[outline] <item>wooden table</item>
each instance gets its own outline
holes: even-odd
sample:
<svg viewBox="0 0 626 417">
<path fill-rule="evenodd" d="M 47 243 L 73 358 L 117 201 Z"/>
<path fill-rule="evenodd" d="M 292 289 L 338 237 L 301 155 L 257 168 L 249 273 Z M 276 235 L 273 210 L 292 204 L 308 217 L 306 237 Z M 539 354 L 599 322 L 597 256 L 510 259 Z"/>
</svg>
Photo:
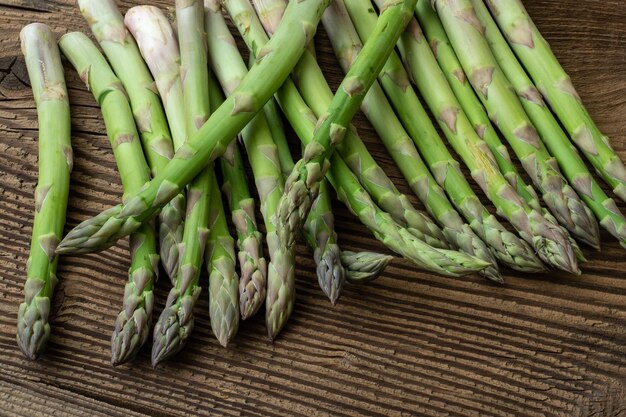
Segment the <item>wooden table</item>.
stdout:
<svg viewBox="0 0 626 417">
<path fill-rule="evenodd" d="M 605 233 L 602 253 L 587 251 L 590 261 L 579 278 L 555 273 L 534 278 L 508 272 L 506 286 L 491 286 L 478 277 L 451 279 L 418 272 L 407 261 L 395 260 L 379 281 L 365 287 L 347 286 L 339 305 L 332 308 L 317 287 L 310 252 L 302 245 L 298 247 L 297 306 L 288 327 L 274 344 L 267 342 L 262 315 L 242 324 L 234 343 L 223 350 L 209 333 L 206 291 L 197 310 L 197 327 L 183 354 L 155 370 L 149 366 L 149 349 L 145 348 L 132 366 L 110 367 L 110 335 L 122 296 L 128 265 L 127 242 L 102 253 L 63 259 L 59 268 L 60 282 L 51 312 L 53 333 L 47 354 L 38 363 L 25 360 L 15 344 L 16 309 L 21 300 L 31 228 L 37 157 L 37 130 L 36 113 L 17 37 L 22 26 L 35 20 L 49 24 L 58 35 L 70 30 L 89 31 L 73 0 L 0 0 L 0 350 L 0 415 L 44 416 L 53 415 L 115 416 L 216 415 L 275 416 L 302 415 L 605 416 L 626 416 L 626 279 L 626 253 Z M 524 0 L 528 8 L 571 76 L 596 120 L 626 159 L 626 3 L 622 0 Z M 119 180 L 96 103 L 68 64 L 66 72 L 71 99 L 75 157 L 68 222 L 70 227 L 120 200 Z M 385 250 L 340 203 L 335 202 L 339 232 L 343 248 Z M 404 192 L 411 192 L 361 115 L 355 121 L 373 153 Z M 335 86 L 342 79 L 324 33 L 318 37 L 319 57 Z M 169 285 L 162 279 L 156 288 L 157 312 L 161 310 Z M 152 3 L 171 7 L 174 2 L 161 0 Z M 124 10 L 136 2 L 122 1 Z"/>
</svg>

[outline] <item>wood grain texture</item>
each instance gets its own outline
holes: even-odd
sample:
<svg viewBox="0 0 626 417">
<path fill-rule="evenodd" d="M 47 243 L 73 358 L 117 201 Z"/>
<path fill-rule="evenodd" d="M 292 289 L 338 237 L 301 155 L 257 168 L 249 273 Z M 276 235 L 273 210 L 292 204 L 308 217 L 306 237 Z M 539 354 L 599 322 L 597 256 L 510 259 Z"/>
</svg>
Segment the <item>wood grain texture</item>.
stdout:
<svg viewBox="0 0 626 417">
<path fill-rule="evenodd" d="M 234 343 L 225 350 L 210 335 L 206 286 L 197 310 L 197 327 L 184 352 L 161 368 L 151 369 L 147 347 L 131 366 L 110 367 L 110 335 L 122 297 L 128 263 L 127 242 L 99 254 L 63 259 L 58 272 L 60 280 L 51 315 L 52 337 L 46 356 L 38 362 L 25 361 L 15 344 L 16 312 L 23 295 L 24 272 L 32 223 L 33 194 L 36 183 L 37 143 L 36 113 L 17 36 L 22 26 L 36 20 L 50 25 L 58 35 L 70 30 L 89 31 L 72 0 L 0 0 L 0 307 L 0 416 L 181 416 L 185 415 L 306 416 L 444 415 L 449 416 L 626 416 L 626 253 L 605 233 L 602 253 L 587 252 L 591 261 L 580 278 L 556 274 L 532 277 L 507 272 L 507 285 L 496 288 L 477 277 L 453 279 L 421 273 L 402 260 L 395 260 L 380 280 L 365 287 L 349 286 L 337 307 L 331 307 L 317 287 L 311 255 L 303 245 L 298 247 L 297 306 L 288 328 L 274 344 L 267 343 L 262 316 L 243 323 Z M 626 3 L 622 0 L 525 0 L 525 4 L 570 74 L 599 125 L 626 159 Z M 122 190 L 97 105 L 69 65 L 65 66 L 71 101 L 75 160 L 68 217 L 68 228 L 119 201 Z M 344 248 L 383 250 L 376 240 L 336 201 L 338 232 Z M 363 117 L 358 116 L 355 122 L 374 155 L 404 192 L 411 193 Z M 318 55 L 334 87 L 342 76 L 323 33 L 317 38 Z M 169 288 L 165 279 L 156 286 L 157 315 Z M 173 2 L 161 0 L 152 3 L 171 8 Z M 134 2 L 122 1 L 124 11 Z"/>
</svg>

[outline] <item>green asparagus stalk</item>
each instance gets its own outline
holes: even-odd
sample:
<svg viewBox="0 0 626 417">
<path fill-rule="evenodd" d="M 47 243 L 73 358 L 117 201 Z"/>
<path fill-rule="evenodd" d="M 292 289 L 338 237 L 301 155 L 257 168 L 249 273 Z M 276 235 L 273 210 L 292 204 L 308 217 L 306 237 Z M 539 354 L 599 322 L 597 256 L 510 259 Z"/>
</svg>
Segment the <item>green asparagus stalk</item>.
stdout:
<svg viewBox="0 0 626 417">
<path fill-rule="evenodd" d="M 250 196 L 245 169 L 241 155 L 236 143 L 232 143 L 227 152 L 220 160 L 224 181 L 223 188 L 231 208 L 231 217 L 237 231 L 237 245 L 239 249 L 238 256 L 241 272 L 239 287 L 239 298 L 241 315 L 244 320 L 254 315 L 263 302 L 264 298 L 267 275 L 267 265 L 263 255 L 263 241 L 262 236 L 258 228 L 255 216 L 255 200 Z"/>
<path fill-rule="evenodd" d="M 75 32 L 64 35 L 58 43 L 63 53 L 73 65 L 100 105 L 105 125 L 122 181 L 125 197 L 142 188 L 150 179 L 149 169 L 144 157 L 131 108 L 122 85 L 94 44 L 83 33 Z M 129 279 L 125 289 L 123 310 L 119 313 L 112 337 L 112 364 L 117 365 L 132 359 L 148 338 L 153 304 L 153 286 L 158 269 L 158 260 L 155 231 L 151 222 L 147 222 L 130 236 L 131 265 L 129 271 Z"/>
<path fill-rule="evenodd" d="M 101 250 L 111 245 L 120 238 L 129 234 L 154 215 L 183 189 L 207 165 L 225 152 L 226 148 L 238 133 L 264 105 L 289 75 L 315 31 L 321 14 L 330 0 L 305 0 L 291 3 L 285 13 L 282 23 L 270 42 L 257 54 L 259 58 L 237 90 L 190 139 L 176 154 L 168 166 L 139 192 L 129 196 L 126 203 L 109 209 L 97 216 L 82 223 L 69 233 L 57 248 L 57 253 L 83 253 Z"/>
<path fill-rule="evenodd" d="M 238 235 L 239 259 L 242 271 L 239 283 L 239 298 L 241 317 L 245 320 L 253 316 L 261 306 L 265 299 L 267 275 L 267 267 L 262 248 L 262 236 L 258 229 L 255 217 L 255 204 L 250 195 L 242 157 L 237 145 L 234 141 L 220 161 L 224 180 L 223 188 L 228 198 L 230 206 L 239 208 L 232 210 L 232 220 L 236 227 Z M 212 102 L 220 105 L 224 100 L 220 84 L 211 71 L 209 79 Z M 205 22 L 209 22 L 210 17 L 205 9 Z"/>
<path fill-rule="evenodd" d="M 123 18 L 114 0 L 78 0 L 81 12 L 89 24 L 95 36 L 113 69 L 121 81 L 128 95 L 146 157 L 153 177 L 162 171 L 169 162 L 174 154 L 172 140 L 159 95 L 154 85 L 154 81 L 141 55 L 133 38 L 124 25 Z M 172 279 L 176 276 L 179 256 L 178 247 L 182 240 L 185 205 L 185 194 L 180 194 L 163 207 L 159 215 L 159 237 L 161 262 L 167 275 Z"/>
<path fill-rule="evenodd" d="M 527 115 L 511 85 L 494 58 L 483 36 L 483 28 L 477 18 L 469 0 L 462 0 L 453 5 L 437 2 L 437 9 L 443 25 L 462 65 L 472 85 L 489 113 L 490 117 L 499 128 L 520 160 L 523 166 L 543 196 L 543 200 L 561 224 L 569 230 L 574 237 L 595 247 L 599 245 L 598 225 L 590 210 L 581 200 L 562 175 L 555 158 L 550 155 L 536 129 Z"/>
<path fill-rule="evenodd" d="M 317 268 L 318 283 L 323 292 L 329 299 L 334 306 L 338 302 L 345 281 L 346 271 L 341 261 L 341 252 L 337 242 L 338 238 L 335 230 L 334 219 L 330 197 L 328 184 L 325 179 L 320 185 L 318 195 L 312 206 L 304 226 L 304 235 L 309 245 L 314 250 L 314 258 Z"/>
<path fill-rule="evenodd" d="M 306 146 L 301 160 L 297 162 L 292 173 L 287 179 L 285 185 L 285 192 L 278 205 L 277 226 L 279 246 L 285 253 L 293 251 L 298 231 L 302 228 L 311 206 L 319 191 L 319 185 L 329 168 L 329 159 L 334 149 L 343 139 L 351 121 L 366 94 L 396 42 L 412 13 L 417 0 L 405 0 L 401 2 L 389 0 L 385 5 L 379 25 L 375 28 L 370 42 L 366 44 L 351 70 L 341 84 L 328 109 L 327 113 L 320 118 L 313 141 Z M 268 294 L 266 300 L 266 324 L 272 338 L 278 334 L 287 321 L 291 313 L 295 299 L 295 287 L 293 282 L 277 279 L 268 274 Z"/>
<path fill-rule="evenodd" d="M 208 167 L 191 182 L 187 190 L 187 211 L 184 225 L 183 240 L 180 246 L 180 266 L 176 275 L 174 285 L 169 294 L 164 308 L 153 331 L 152 362 L 153 366 L 174 355 L 182 349 L 194 327 L 194 306 L 200 294 L 199 278 L 204 258 L 208 233 L 208 219 L 211 202 L 209 199 L 212 173 L 212 168 Z M 180 68 L 182 83 L 184 114 L 188 131 L 193 133 L 209 118 L 211 107 L 208 91 L 208 65 L 203 33 L 204 25 L 202 3 L 198 0 L 177 0 L 176 5 L 178 32 L 180 47 Z M 166 56 L 156 44 L 154 54 Z M 166 58 L 161 58 L 160 67 L 165 65 Z"/>
<path fill-rule="evenodd" d="M 562 129 L 524 69 L 519 63 L 483 2 L 471 0 L 481 24 L 485 27 L 485 36 L 498 62 L 515 89 L 527 113 L 537 128 L 550 152 L 555 156 L 564 175 L 576 190 L 581 198 L 594 213 L 602 226 L 618 239 L 621 245 L 626 247 L 626 220 L 619 210 L 613 199 L 609 198 L 592 176 L 582 159 Z"/>
<path fill-rule="evenodd" d="M 175 151 L 179 150 L 185 143 L 189 134 L 185 120 L 185 109 L 181 104 L 183 100 L 183 91 L 181 79 L 179 46 L 171 26 L 167 18 L 158 7 L 146 5 L 132 7 L 125 14 L 124 23 L 136 41 L 140 51 L 154 78 L 157 89 L 160 93 L 172 136 Z"/>
<path fill-rule="evenodd" d="M 357 214 L 362 222 L 374 231 L 374 235 L 393 250 L 418 264 L 426 269 L 441 272 L 445 263 L 456 258 L 457 267 L 444 267 L 444 274 L 449 275 L 455 268 L 460 274 L 459 261 L 469 267 L 467 260 L 463 261 L 457 252 L 435 250 L 417 239 L 404 227 L 399 225 L 386 213 L 378 208 L 357 180 L 353 180 L 354 175 L 340 157 L 336 153 L 332 158 L 331 168 L 338 172 L 337 181 L 333 186 L 336 190 L 347 190 L 343 200 L 353 212 Z M 305 103 L 293 83 L 287 80 L 278 94 L 282 99 L 281 106 L 304 145 L 311 141 L 315 127 L 315 116 Z M 233 0 L 228 0 L 224 4 L 248 46 L 253 50 L 262 46 L 267 39 L 260 24 L 248 2 Z M 286 145 L 279 146 L 279 157 L 286 160 L 289 154 Z M 433 270 L 433 265 L 442 260 L 442 254 L 449 259 Z M 270 114 L 267 120 L 275 120 L 275 112 L 268 113 L 266 108 L 266 114 Z M 401 242 L 394 241 L 393 236 L 404 236 Z M 418 246 L 424 248 L 424 252 L 420 255 L 420 250 L 415 251 Z M 385 230 L 389 230 L 389 237 L 385 237 Z M 474 268 L 478 265 L 477 259 L 473 258 L 475 263 Z M 480 262 L 485 267 L 486 263 Z M 275 135 L 276 139 L 281 136 Z"/>
<path fill-rule="evenodd" d="M 426 216 L 418 211 L 412 206 L 407 197 L 401 194 L 371 156 L 357 134 L 350 128 L 345 138 L 338 148 L 339 152 L 348 163 L 372 196 L 381 207 L 390 213 L 397 221 L 406 226 L 419 238 L 436 247 L 447 248 L 446 238 L 440 229 Z M 315 59 L 314 55 L 307 50 L 298 66 L 298 72 L 304 72 L 303 77 L 315 77 L 313 82 L 300 83 L 312 88 L 306 91 L 316 96 L 310 100 L 318 116 L 324 113 L 333 96 Z M 258 24 L 248 23 L 248 16 L 254 13 L 250 8 L 248 3 L 240 1 L 228 1 L 224 2 L 237 22 L 239 15 L 242 21 L 249 25 L 244 36 L 249 38 L 248 45 L 252 47 L 258 47 L 266 42 L 267 38 Z M 273 0 L 270 2 L 259 2 L 260 6 L 272 3 L 282 3 L 284 8 L 285 2 Z M 268 33 L 272 33 L 272 26 L 266 28 Z"/>
<path fill-rule="evenodd" d="M 353 252 L 340 250 L 340 258 L 345 274 L 344 280 L 356 282 L 357 281 L 373 280 L 381 274 L 393 257 L 373 252 Z M 271 100 L 266 106 L 265 112 L 275 144 L 276 144 L 283 175 L 287 177 L 293 168 L 294 164 L 275 101 Z M 312 209 L 305 226 L 305 238 L 314 251 L 320 250 L 321 244 L 317 243 L 318 239 L 309 224 L 315 217 L 326 217 L 331 215 L 332 211 L 325 213 L 317 213 Z M 327 296 L 339 293 L 339 280 L 321 280 L 322 274 L 318 273 L 321 287 Z M 321 203 L 330 207 L 330 193 L 321 188 L 318 200 L 314 206 Z M 336 233 L 333 228 L 323 232 L 323 235 L 333 236 L 336 240 Z M 326 187 L 327 180 L 320 187 Z M 335 155 L 333 159 L 339 156 Z"/>
<path fill-rule="evenodd" d="M 231 236 L 226 221 L 226 216 L 218 186 L 217 180 L 214 175 L 212 183 L 216 190 L 211 189 L 210 198 L 214 205 L 209 216 L 210 223 L 212 227 L 207 251 L 207 270 L 209 274 L 209 305 L 212 330 L 220 343 L 225 348 L 237 331 L 239 322 L 239 314 L 242 304 L 239 296 L 241 289 L 241 282 L 248 282 L 248 279 L 239 279 L 235 271 L 234 241 Z M 213 72 L 209 70 L 209 92 L 213 109 L 217 110 L 224 100 L 219 84 Z M 252 308 L 259 308 L 265 298 L 250 293 L 250 284 L 244 295 L 253 299 L 253 303 L 248 304 L 248 312 Z M 265 289 L 265 282 L 259 282 L 259 274 L 252 274 L 250 283 L 258 287 L 257 292 Z M 205 28 L 208 21 L 205 8 Z M 237 145 L 233 141 L 230 146 Z M 264 280 L 266 276 L 260 276 Z"/>
<path fill-rule="evenodd" d="M 319 286 L 334 306 L 338 300 L 345 282 L 346 270 L 341 261 L 341 251 L 337 242 L 338 238 L 334 225 L 334 217 L 327 181 L 323 179 L 320 184 L 320 190 L 317 198 L 313 204 L 304 226 L 304 234 L 309 247 L 313 249 Z M 283 128 L 274 103 L 266 105 L 266 117 L 271 134 L 277 148 L 278 164 L 282 170 L 285 178 L 290 174 L 295 164 L 289 151 Z M 258 0 L 253 2 L 259 10 L 258 14 L 269 36 L 272 36 L 282 18 L 285 7 L 282 1 L 272 0 Z M 307 53 L 315 53 L 314 43 L 310 43 Z M 280 180 L 284 183 L 284 178 Z"/>
<path fill-rule="evenodd" d="M 342 263 L 347 266 L 348 273 L 347 276 L 347 281 L 353 284 L 362 284 L 375 280 L 393 259 L 393 256 L 383 255 L 378 253 L 368 252 L 360 252 L 342 251 Z"/>
<path fill-rule="evenodd" d="M 448 152 L 410 86 L 404 71 L 396 55 L 392 54 L 380 77 L 390 96 L 396 103 L 401 102 L 408 107 L 397 107 L 398 113 L 402 118 L 406 126 L 411 128 L 413 140 L 422 150 L 435 174 L 434 179 L 425 167 L 425 173 L 416 171 L 414 160 L 420 157 L 414 145 L 393 112 L 380 85 L 375 84 L 369 94 L 372 98 L 367 104 L 366 113 L 378 128 L 381 138 L 409 181 L 419 196 L 426 193 L 419 187 L 426 179 L 430 182 L 439 184 L 445 188 L 459 210 L 466 218 L 473 228 L 493 249 L 497 257 L 508 266 L 528 272 L 535 272 L 543 269 L 541 262 L 535 257 L 531 248 L 516 236 L 508 231 L 486 210 L 461 173 L 458 164 Z M 340 63 L 347 69 L 360 42 L 342 2 L 337 2 L 332 14 L 328 13 L 323 18 L 335 50 L 340 58 Z M 472 249 L 485 260 L 490 253 L 486 249 L 470 241 L 463 239 L 468 251 Z M 449 213 L 454 211 L 448 204 L 443 210 L 433 211 L 446 222 L 451 222 Z M 492 279 L 499 280 L 493 270 L 489 270 L 484 273 Z M 399 151 L 397 143 L 400 139 L 405 143 Z M 390 67 L 392 61 L 396 63 L 392 71 Z M 351 6 L 359 10 L 359 4 Z M 442 172 L 435 171 L 439 166 Z M 367 20 L 372 16 L 363 16 Z M 432 198 L 428 192 L 426 198 Z"/>
<path fill-rule="evenodd" d="M 71 128 L 69 103 L 60 56 L 55 37 L 47 25 L 33 23 L 24 27 L 20 33 L 22 51 L 24 55 L 38 114 L 39 128 L 39 168 L 38 183 L 35 192 L 35 213 L 29 257 L 27 263 L 27 277 L 24 288 L 25 300 L 19 307 L 17 323 L 17 343 L 24 354 L 30 359 L 37 359 L 45 350 L 50 334 L 49 315 L 52 295 L 57 282 L 56 271 L 58 259 L 54 252 L 56 247 L 62 236 L 68 199 L 70 175 L 72 168 Z"/>
<path fill-rule="evenodd" d="M 493 155 L 502 173 L 517 192 L 532 208 L 541 212 L 545 219 L 558 226 L 558 221 L 549 211 L 542 207 L 536 192 L 532 186 L 527 184 L 521 176 L 509 155 L 508 149 L 502 142 L 482 104 L 469 83 L 440 21 L 429 2 L 425 1 L 418 1 L 416 12 L 421 28 L 417 27 L 415 33 L 422 29 L 440 66 L 462 109 L 473 125 L 476 132 L 487 144 Z M 568 234 L 568 239 L 580 263 L 585 261 L 582 251 L 575 240 L 562 228 Z"/>
<path fill-rule="evenodd" d="M 236 259 L 234 250 L 235 242 L 229 231 L 224 208 L 221 199 L 219 185 L 214 175 L 212 181 L 210 198 L 212 202 L 209 218 L 210 231 L 208 240 L 206 257 L 207 261 L 207 270 L 209 274 L 209 309 L 211 325 L 214 334 L 223 347 L 227 347 L 228 344 L 237 333 L 239 323 L 240 311 L 238 298 L 239 290 L 239 279 L 235 270 Z"/>
<path fill-rule="evenodd" d="M 258 228 L 255 216 L 255 203 L 250 194 L 242 156 L 236 143 L 234 141 L 220 160 L 224 182 L 223 189 L 228 198 L 232 214 L 231 218 L 237 230 L 238 237 L 237 244 L 239 251 L 238 256 L 241 269 L 241 274 L 239 284 L 239 298 L 241 317 L 245 320 L 253 316 L 263 304 L 266 292 L 267 274 L 267 264 L 263 254 L 263 240 L 262 235 Z M 210 72 L 210 91 L 214 92 L 216 102 L 221 104 L 224 100 L 220 85 L 212 72 Z"/>
<path fill-rule="evenodd" d="M 626 167 L 612 148 L 608 138 L 600 131 L 582 102 L 568 75 L 561 66 L 554 54 L 519 0 L 488 0 L 487 2 L 500 28 L 506 35 L 511 46 L 539 89 L 561 121 L 574 142 L 592 164 L 598 173 L 608 183 L 619 198 L 626 202 Z"/>
</svg>

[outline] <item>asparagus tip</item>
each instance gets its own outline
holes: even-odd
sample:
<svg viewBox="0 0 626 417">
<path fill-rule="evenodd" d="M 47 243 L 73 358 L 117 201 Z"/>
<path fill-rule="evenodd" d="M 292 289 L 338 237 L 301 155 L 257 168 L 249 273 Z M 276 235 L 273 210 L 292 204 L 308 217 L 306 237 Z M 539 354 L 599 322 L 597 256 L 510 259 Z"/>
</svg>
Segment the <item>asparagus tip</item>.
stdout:
<svg viewBox="0 0 626 417">
<path fill-rule="evenodd" d="M 50 326 L 47 318 L 48 316 L 49 306 L 43 301 L 40 303 L 34 302 L 30 304 L 22 303 L 19 309 L 18 316 L 16 340 L 18 345 L 23 353 L 29 360 L 37 360 L 45 350 L 50 336 Z"/>
<path fill-rule="evenodd" d="M 482 271 L 482 275 L 486 278 L 492 282 L 499 284 L 503 284 L 506 282 L 505 281 L 501 274 L 497 269 L 490 267 L 488 267 L 488 268 Z"/>
<path fill-rule="evenodd" d="M 38 359 L 45 349 L 47 342 L 47 337 L 45 341 L 43 340 L 35 341 L 30 338 L 26 335 L 22 336 L 18 335 L 17 340 L 18 345 L 26 358 L 33 361 Z"/>
<path fill-rule="evenodd" d="M 341 262 L 341 253 L 337 244 L 327 244 L 323 254 L 317 263 L 317 274 L 320 287 L 331 303 L 334 306 L 340 298 L 342 289 L 345 282 L 346 272 L 344 267 Z"/>
</svg>

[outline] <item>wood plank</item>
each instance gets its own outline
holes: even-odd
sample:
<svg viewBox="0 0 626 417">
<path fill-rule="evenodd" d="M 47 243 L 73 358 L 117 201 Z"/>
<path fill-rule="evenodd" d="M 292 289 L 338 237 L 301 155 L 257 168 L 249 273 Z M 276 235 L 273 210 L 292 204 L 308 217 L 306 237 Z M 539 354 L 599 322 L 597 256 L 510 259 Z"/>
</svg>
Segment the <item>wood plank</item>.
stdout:
<svg viewBox="0 0 626 417">
<path fill-rule="evenodd" d="M 0 0 L 0 378 L 0 415 L 181 416 L 185 415 L 306 416 L 448 415 L 458 416 L 626 416 L 626 291 L 624 250 L 605 233 L 602 253 L 587 252 L 590 260 L 579 278 L 556 273 L 532 278 L 508 271 L 506 286 L 493 286 L 476 277 L 453 279 L 417 272 L 407 261 L 395 260 L 380 280 L 368 286 L 349 286 L 337 307 L 331 307 L 317 287 L 310 252 L 302 245 L 298 246 L 297 306 L 288 328 L 273 345 L 266 340 L 262 315 L 242 324 L 233 345 L 224 350 L 211 335 L 205 291 L 196 310 L 197 326 L 183 354 L 155 370 L 150 367 L 147 347 L 133 364 L 116 368 L 110 367 L 110 335 L 120 303 L 128 265 L 127 242 L 98 254 L 63 259 L 58 274 L 61 279 L 51 315 L 53 334 L 47 354 L 38 362 L 25 361 L 15 344 L 16 310 L 23 296 L 24 272 L 32 224 L 33 197 L 37 168 L 37 120 L 18 38 L 20 27 L 35 20 L 49 24 L 58 35 L 73 29 L 90 32 L 72 0 Z M 622 158 L 626 156 L 626 3 L 619 0 L 525 0 L 525 4 L 570 74 L 598 124 L 608 134 Z M 68 228 L 118 202 L 122 192 L 98 107 L 68 64 L 66 74 L 70 93 L 75 161 L 68 218 Z M 347 249 L 385 250 L 339 202 L 335 203 L 341 245 Z M 411 192 L 362 114 L 354 120 L 371 151 L 403 192 Z M 342 75 L 323 32 L 317 37 L 318 56 L 333 86 L 339 85 Z M 156 287 L 157 313 L 161 311 L 169 286 L 163 279 Z M 159 0 L 153 3 L 167 8 L 172 2 Z M 136 2 L 122 1 L 123 10 Z"/>
</svg>

